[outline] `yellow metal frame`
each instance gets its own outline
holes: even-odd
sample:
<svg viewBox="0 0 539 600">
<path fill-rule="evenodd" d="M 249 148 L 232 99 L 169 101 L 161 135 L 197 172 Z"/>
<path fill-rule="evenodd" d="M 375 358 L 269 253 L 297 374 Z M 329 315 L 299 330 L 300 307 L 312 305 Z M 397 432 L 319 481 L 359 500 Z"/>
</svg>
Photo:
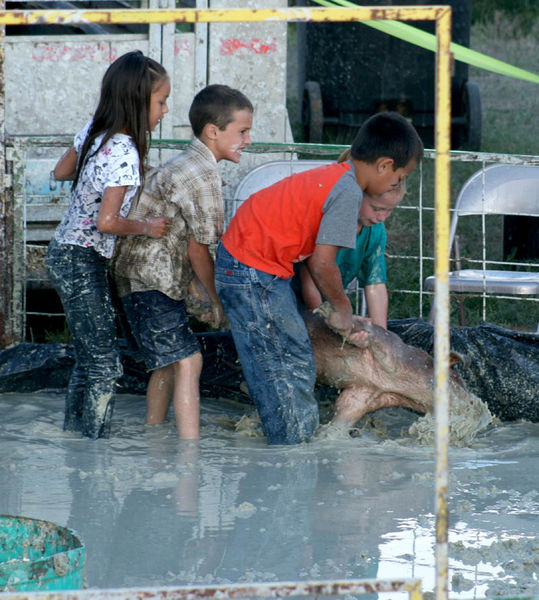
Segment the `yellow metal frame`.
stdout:
<svg viewBox="0 0 539 600">
<path fill-rule="evenodd" d="M 397 6 L 345 8 L 206 9 L 52 10 L 0 10 L 0 70 L 3 64 L 3 25 L 72 24 L 180 23 L 257 22 L 285 21 L 290 22 L 342 22 L 376 20 L 434 20 L 436 24 L 437 50 L 436 62 L 435 127 L 435 268 L 436 284 L 434 305 L 436 314 L 434 347 L 435 353 L 436 479 L 436 599 L 441 600 L 448 598 L 447 580 L 448 570 L 448 493 L 449 387 L 449 305 L 448 282 L 449 259 L 450 136 L 451 103 L 450 99 L 451 81 L 451 6 L 432 6 L 416 7 Z M 0 135 L 2 148 L 4 140 L 4 124 L 2 118 Z"/>
<path fill-rule="evenodd" d="M 328 8 L 276 8 L 255 9 L 239 8 L 217 9 L 119 9 L 101 10 L 97 9 L 85 10 L 18 10 L 0 11 L 0 25 L 75 24 L 113 24 L 190 23 L 205 22 L 209 23 L 224 22 L 268 22 L 277 21 L 300 22 L 304 21 L 323 22 L 337 22 L 379 20 L 435 20 L 443 25 L 446 13 L 451 16 L 450 6 L 427 6 L 417 7 L 393 6 L 387 7 Z M 450 19 L 448 23 L 450 30 Z"/>
</svg>

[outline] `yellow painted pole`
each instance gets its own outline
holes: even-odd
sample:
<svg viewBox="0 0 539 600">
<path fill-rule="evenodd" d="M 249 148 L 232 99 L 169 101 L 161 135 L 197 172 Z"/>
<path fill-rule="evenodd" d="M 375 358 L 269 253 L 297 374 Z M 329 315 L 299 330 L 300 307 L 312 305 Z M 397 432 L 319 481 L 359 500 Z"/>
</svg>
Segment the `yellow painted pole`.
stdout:
<svg viewBox="0 0 539 600">
<path fill-rule="evenodd" d="M 421 580 L 414 580 L 412 583 L 411 587 L 409 589 L 409 600 L 422 600 L 423 596 L 422 591 L 422 587 Z"/>
<path fill-rule="evenodd" d="M 119 24 L 126 23 L 141 24 L 177 22 L 182 23 L 213 22 L 262 22 L 285 21 L 299 22 L 306 21 L 321 22 L 338 21 L 342 22 L 372 20 L 434 20 L 444 11 L 444 7 L 437 6 L 409 7 L 369 7 L 347 8 L 296 8 L 250 9 L 245 8 L 231 9 L 165 9 L 55 10 L 16 10 L 0 11 L 0 24 L 10 25 L 73 24 Z"/>
<path fill-rule="evenodd" d="M 446 600 L 448 596 L 448 454 L 449 430 L 449 390 L 448 386 L 449 364 L 449 305 L 448 282 L 449 258 L 449 200 L 450 178 L 450 133 L 451 111 L 450 93 L 451 85 L 451 57 L 450 52 L 451 30 L 451 7 L 447 7 L 445 12 L 436 20 L 437 41 L 435 113 L 435 144 L 436 148 L 435 169 L 435 271 L 436 278 L 435 297 L 435 325 L 434 340 L 435 362 L 435 421 L 436 475 L 436 600 Z"/>
</svg>

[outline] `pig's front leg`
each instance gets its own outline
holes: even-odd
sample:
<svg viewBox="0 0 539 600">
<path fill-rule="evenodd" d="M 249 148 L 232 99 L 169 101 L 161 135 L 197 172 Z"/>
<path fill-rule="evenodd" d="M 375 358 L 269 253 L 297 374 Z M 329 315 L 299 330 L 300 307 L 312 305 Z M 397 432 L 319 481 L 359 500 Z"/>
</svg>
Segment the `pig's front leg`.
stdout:
<svg viewBox="0 0 539 600">
<path fill-rule="evenodd" d="M 426 406 L 400 394 L 392 392 L 385 392 L 372 388 L 353 388 L 344 389 L 335 401 L 335 410 L 332 423 L 342 428 L 346 427 L 351 428 L 366 414 L 373 412 L 382 408 L 395 407 L 403 407 L 408 408 L 420 413 L 430 412 L 432 406 Z"/>
<path fill-rule="evenodd" d="M 343 426 L 351 427 L 367 413 L 380 408 L 377 401 L 381 394 L 379 390 L 368 387 L 360 387 L 362 388 L 351 387 L 343 390 L 336 400 L 334 415 L 332 419 L 332 424 Z"/>
</svg>

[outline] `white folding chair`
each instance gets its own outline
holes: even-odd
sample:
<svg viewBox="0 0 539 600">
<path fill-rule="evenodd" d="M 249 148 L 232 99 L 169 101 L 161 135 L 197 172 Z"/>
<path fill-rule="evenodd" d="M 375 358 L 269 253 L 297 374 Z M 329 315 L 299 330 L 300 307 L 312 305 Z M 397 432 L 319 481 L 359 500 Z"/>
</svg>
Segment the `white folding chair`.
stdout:
<svg viewBox="0 0 539 600">
<path fill-rule="evenodd" d="M 449 245 L 454 249 L 458 270 L 449 272 L 448 284 L 450 293 L 466 293 L 510 295 L 533 295 L 539 293 L 539 272 L 530 272 L 507 270 L 486 269 L 485 266 L 489 261 L 485 259 L 481 269 L 460 269 L 460 251 L 458 243 L 457 226 L 461 216 L 486 214 L 539 216 L 539 167 L 531 166 L 494 164 L 477 171 L 466 181 L 458 195 L 451 221 Z M 424 284 L 426 290 L 433 291 L 435 286 L 435 275 L 426 278 Z M 431 308 L 430 320 L 432 324 L 434 315 Z"/>
<path fill-rule="evenodd" d="M 230 218 L 234 215 L 241 203 L 254 193 L 271 185 L 295 173 L 298 173 L 335 162 L 328 160 L 277 160 L 263 163 L 252 169 L 245 175 L 239 183 L 235 191 L 233 203 L 231 211 Z"/>
<path fill-rule="evenodd" d="M 328 160 L 310 160 L 280 160 L 267 162 L 257 166 L 248 172 L 239 183 L 235 192 L 230 218 L 234 215 L 241 203 L 254 193 L 271 185 L 295 173 L 298 173 L 335 162 Z M 361 288 L 361 315 L 366 316 L 367 311 L 364 291 Z M 357 285 L 357 280 L 354 280 L 356 285 L 356 299 L 359 299 L 359 288 Z M 357 300 L 355 312 L 357 313 L 359 309 L 359 303 Z M 346 291 L 349 292 L 355 291 L 348 286 Z"/>
</svg>

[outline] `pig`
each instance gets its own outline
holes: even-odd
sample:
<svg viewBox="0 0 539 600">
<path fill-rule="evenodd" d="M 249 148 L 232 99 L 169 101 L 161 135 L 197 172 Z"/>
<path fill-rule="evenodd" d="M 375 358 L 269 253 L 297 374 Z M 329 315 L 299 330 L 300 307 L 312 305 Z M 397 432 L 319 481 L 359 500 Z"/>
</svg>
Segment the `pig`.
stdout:
<svg viewBox="0 0 539 600">
<path fill-rule="evenodd" d="M 331 386 L 339 391 L 330 425 L 333 431 L 348 432 L 365 414 L 387 407 L 405 407 L 425 415 L 432 414 L 434 407 L 434 365 L 432 357 L 421 349 L 405 344 L 398 335 L 373 324 L 368 319 L 354 318 L 354 344 L 343 340 L 342 336 L 332 331 L 325 321 L 332 309 L 327 302 L 314 311 L 306 311 L 302 313 L 311 339 L 317 368 L 316 380 L 318 384 Z M 467 390 L 457 371 L 450 370 L 450 440 L 453 445 L 463 445 L 472 441 L 476 433 L 494 421 L 488 408 L 479 398 Z M 203 287 L 195 278 L 191 283 L 187 300 L 188 311 L 202 322 L 211 322 L 211 310 L 209 300 Z M 429 444 L 433 439 L 433 421 L 427 417 L 417 421 L 410 427 L 409 434 Z M 464 358 L 453 352 L 451 358 L 453 365 Z"/>
<path fill-rule="evenodd" d="M 322 316 L 306 310 L 303 314 L 311 339 L 317 368 L 317 383 L 331 386 L 340 392 L 335 402 L 334 414 L 330 425 L 338 429 L 349 430 L 366 414 L 384 407 L 405 407 L 422 414 L 432 413 L 434 408 L 434 363 L 432 357 L 421 349 L 405 344 L 398 335 L 371 323 L 368 319 L 354 318 L 354 333 L 362 332 L 354 343 L 350 343 L 329 328 Z M 477 432 L 493 422 L 493 417 L 488 408 L 479 398 L 467 390 L 459 375 L 450 368 L 449 383 L 450 405 L 450 442 L 455 445 L 464 445 L 471 441 Z M 410 434 L 420 435 L 423 441 L 429 442 L 433 439 L 432 418 L 427 423 L 422 421 L 411 426 Z M 463 357 L 451 353 L 452 364 Z"/>
</svg>

